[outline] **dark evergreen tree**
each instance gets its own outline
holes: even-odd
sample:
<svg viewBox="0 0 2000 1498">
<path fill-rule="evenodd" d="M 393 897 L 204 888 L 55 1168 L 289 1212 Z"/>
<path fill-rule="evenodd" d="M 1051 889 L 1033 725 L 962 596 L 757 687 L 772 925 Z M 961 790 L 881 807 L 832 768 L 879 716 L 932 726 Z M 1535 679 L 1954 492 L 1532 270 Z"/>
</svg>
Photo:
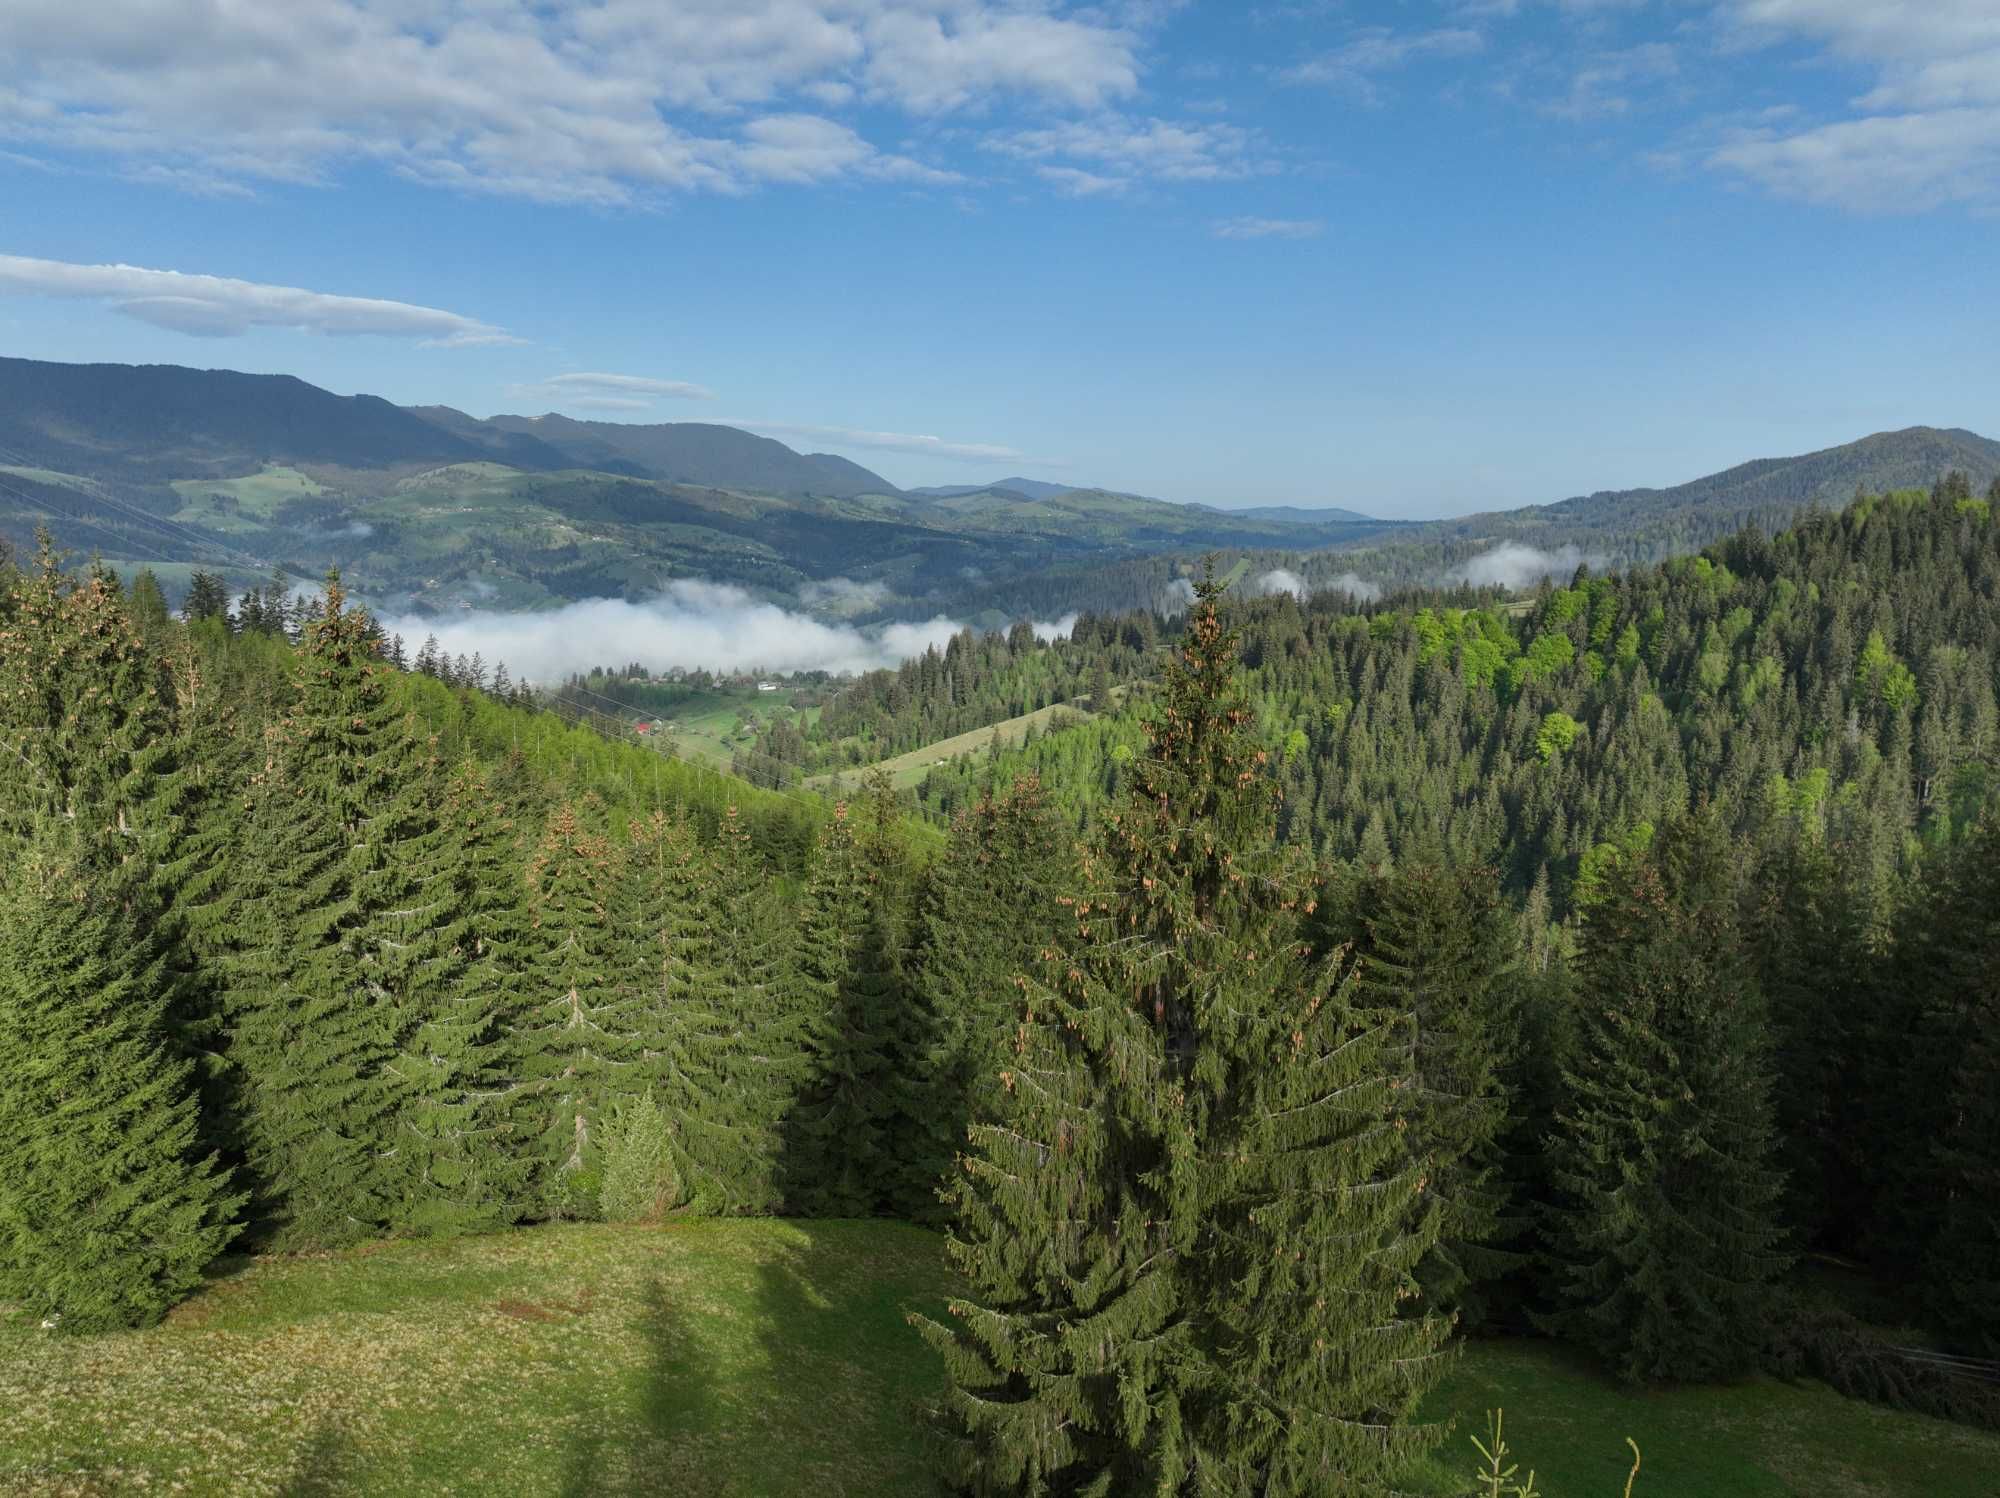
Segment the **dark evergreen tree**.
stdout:
<svg viewBox="0 0 2000 1498">
<path fill-rule="evenodd" d="M 405 1081 L 386 1069 L 449 999 L 449 931 L 456 918 L 457 893 L 440 827 L 428 751 L 386 693 L 387 668 L 374 658 L 363 617 L 349 609 L 337 575 L 329 577 L 323 614 L 306 629 L 292 702 L 270 732 L 265 765 L 251 788 L 252 815 L 236 853 L 242 871 L 221 954 L 231 1063 L 240 1075 L 244 1134 L 265 1227 L 276 1247 L 324 1247 L 366 1236 L 393 1222 L 404 1193 L 396 1147 L 397 1121 L 406 1100 Z"/>
<path fill-rule="evenodd" d="M 491 1230 L 516 1220 L 524 1209 L 531 1161 L 512 1145 L 508 1105 L 515 1087 L 509 1031 L 524 1007 L 525 918 L 514 827 L 474 766 L 463 766 L 441 792 L 435 832 L 414 847 L 406 838 L 399 853 L 407 894 L 391 915 L 383 945 L 396 955 L 397 971 L 381 976 L 399 1052 L 383 1066 L 395 1113 L 393 1140 L 382 1166 L 389 1224 L 397 1232 L 448 1234 Z"/>
<path fill-rule="evenodd" d="M 1027 999 L 1006 1118 L 976 1127 L 956 1196 L 951 1255 L 972 1286 L 947 1323 L 918 1322 L 945 1357 L 953 1388 L 941 1414 L 948 1476 L 972 1493 L 1381 1493 L 1431 1435 L 1404 1422 L 1437 1369 L 1445 1321 L 1407 1312 L 1417 1263 L 1436 1241 L 1437 1215 L 1402 1142 L 1411 1072 L 1406 1030 L 1363 1011 L 1349 974 L 1309 955 L 1301 924 L 1310 897 L 1270 842 L 1276 795 L 1234 675 L 1237 642 L 1218 616 L 1219 584 L 1204 578 L 1180 653 L 1169 661 L 1146 755 L 1085 870 L 1100 888 L 1071 906 L 1074 924 Z"/>
<path fill-rule="evenodd" d="M 227 621 L 228 597 L 222 578 L 213 573 L 197 569 L 191 574 L 189 589 L 182 607 L 182 616 L 190 622 L 213 618 Z"/>
<path fill-rule="evenodd" d="M 75 818 L 83 832 L 113 863 L 135 855 L 147 862 L 162 855 L 174 840 L 183 770 L 173 761 L 170 706 L 162 667 L 127 611 L 115 580 L 102 568 L 72 578 L 45 533 L 33 567 L 15 592 L 9 617 L 0 626 L 0 828 L 23 836 L 41 815 Z"/>
<path fill-rule="evenodd" d="M 783 1123 L 805 1077 L 805 1053 L 801 1035 L 804 1019 L 790 1002 L 785 924 L 792 913 L 780 900 L 736 806 L 724 808 L 714 843 L 715 953 L 728 977 L 729 1015 L 744 1044 L 732 1072 L 734 1094 L 743 1116 L 743 1192 L 733 1209 L 744 1212 L 773 1212 L 779 1205 Z"/>
<path fill-rule="evenodd" d="M 87 838 L 66 820 L 46 819 L 0 870 L 0 1062 L 7 1080 L 0 1092 L 0 1295 L 67 1333 L 149 1324 L 200 1284 L 204 1268 L 238 1232 L 234 1214 L 242 1201 L 213 1157 L 198 1154 L 198 1102 L 189 1063 L 177 1057 L 166 1019 L 172 975 L 141 883 L 109 876 Z"/>
<path fill-rule="evenodd" d="M 1071 837 L 1038 783 L 1029 777 L 986 796 L 955 820 L 947 848 L 925 873 L 910 982 L 933 1029 L 934 1043 L 924 1068 L 934 1080 L 932 1130 L 914 1143 L 910 1163 L 913 1177 L 930 1181 L 933 1194 L 944 1183 L 970 1123 L 998 1118 L 1007 1092 L 1000 1078 L 1011 1062 L 1027 973 L 1034 971 L 1062 908 L 1056 902 L 1076 886 L 1077 862 Z M 922 1216 L 936 1215 L 935 1202 L 923 1204 Z"/>
<path fill-rule="evenodd" d="M 1957 854 L 1949 881 L 1954 898 L 1939 903 L 1932 939 L 1950 952 L 1940 974 L 1947 991 L 1931 993 L 1932 1008 L 1947 1014 L 1960 1042 L 1950 1061 L 1936 1137 L 1930 1142 L 1929 1172 L 1934 1227 L 1925 1261 L 1930 1305 L 1953 1342 L 1990 1357 L 2000 1353 L 2000 821 L 1991 821 Z"/>
<path fill-rule="evenodd" d="M 545 1212 L 556 1217 L 594 1216 L 602 1166 L 599 1133 L 615 1097 L 643 1092 L 642 1034 L 635 1016 L 636 998 L 618 979 L 629 968 L 628 933 L 615 926 L 607 904 L 624 873 L 605 838 L 585 826 L 575 808 L 565 805 L 552 816 L 529 868 L 532 989 L 519 1036 L 521 1075 L 534 1086 L 539 1194 Z"/>
<path fill-rule="evenodd" d="M 848 806 L 839 806 L 824 835 L 803 900 L 788 984 L 803 1054 L 803 1075 L 784 1123 L 782 1186 L 787 1210 L 805 1216 L 866 1216 L 875 1212 L 890 1157 L 887 1132 L 889 1064 L 887 1031 L 901 980 L 889 947 L 895 941 L 878 905 L 871 910 L 868 876 Z"/>
<path fill-rule="evenodd" d="M 1628 1379 L 1687 1382 L 1733 1375 L 1753 1365 L 1767 1286 L 1787 1265 L 1779 1219 L 1780 1175 L 1775 1166 L 1767 1024 L 1737 917 L 1733 850 L 1712 815 L 1663 830 L 1654 848 L 1616 861 L 1586 922 L 1577 993 L 1581 1030 L 1550 1147 L 1557 1199 L 1548 1227 L 1558 1311 L 1549 1324 L 1595 1350 Z"/>
<path fill-rule="evenodd" d="M 730 931 L 716 855 L 703 848 L 687 819 L 658 812 L 632 828 L 632 859 L 620 900 L 620 913 L 640 939 L 631 948 L 635 967 L 628 977 L 638 995 L 633 1014 L 644 1038 L 643 1076 L 670 1125 L 669 1147 L 677 1192 L 670 1204 L 709 1214 L 765 1209 L 770 1204 L 781 1103 L 771 1095 L 766 1057 L 774 1040 L 781 1049 L 785 1038 L 766 1034 L 756 977 L 743 987 L 723 955 Z M 724 846 L 722 857 L 741 855 L 740 846 Z"/>
<path fill-rule="evenodd" d="M 1412 859 L 1391 874 L 1363 877 L 1353 896 L 1358 919 L 1359 993 L 1366 1004 L 1384 1013 L 1409 1014 L 1414 1024 L 1415 1085 L 1405 1106 L 1407 1146 L 1426 1171 L 1441 1214 L 1440 1238 L 1417 1272 L 1428 1309 L 1478 1325 L 1485 1317 L 1489 1287 L 1524 1264 L 1526 1256 L 1507 1247 L 1527 1226 L 1516 1207 L 1501 1141 L 1513 1122 L 1512 1075 L 1516 1069 L 1521 1025 L 1514 974 L 1514 934 L 1492 870 L 1450 870 L 1433 859 Z"/>
<path fill-rule="evenodd" d="M 1784 1218 L 1800 1246 L 1826 1242 L 1846 1252 L 1861 1244 L 1869 1229 L 1870 1157 L 1878 1146 L 1875 1126 L 1885 1099 L 1870 1100 L 1862 1082 L 1874 1064 L 1865 1053 L 1870 1042 L 1883 1043 L 1879 1030 L 1877 965 L 1861 909 L 1833 851 L 1811 833 L 1781 824 L 1750 888 L 1745 935 L 1757 985 L 1769 1005 L 1774 1060 L 1774 1115 L 1786 1185 Z"/>
</svg>

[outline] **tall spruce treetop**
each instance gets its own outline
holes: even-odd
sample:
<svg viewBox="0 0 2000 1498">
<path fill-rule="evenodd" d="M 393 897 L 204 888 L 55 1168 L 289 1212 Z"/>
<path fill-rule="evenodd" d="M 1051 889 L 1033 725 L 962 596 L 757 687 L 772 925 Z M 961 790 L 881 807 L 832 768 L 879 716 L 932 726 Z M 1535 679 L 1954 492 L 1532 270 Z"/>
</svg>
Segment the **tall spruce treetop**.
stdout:
<svg viewBox="0 0 2000 1498">
<path fill-rule="evenodd" d="M 126 854 L 156 857 L 169 845 L 176 826 L 170 704 L 161 667 L 129 613 L 116 579 L 100 567 L 73 578 L 44 532 L 34 564 L 15 595 L 11 616 L 0 622 L 0 826 L 24 835 L 38 813 L 78 818 L 89 835 Z"/>
<path fill-rule="evenodd" d="M 1475 1324 L 1486 1310 L 1482 1288 L 1521 1265 L 1523 1257 L 1498 1246 L 1526 1225 L 1511 1210 L 1499 1141 L 1511 1113 L 1507 1076 L 1515 1059 L 1518 997 L 1513 979 L 1514 933 L 1499 897 L 1497 876 L 1485 869 L 1452 870 L 1430 856 L 1407 860 L 1394 874 L 1365 877 L 1358 891 L 1362 931 L 1360 993 L 1384 1012 L 1407 1012 L 1414 1018 L 1416 1079 L 1409 1106 L 1408 1146 L 1426 1164 L 1444 1216 L 1442 1236 L 1418 1273 L 1428 1302 L 1435 1311 L 1458 1311 Z"/>
<path fill-rule="evenodd" d="M 1739 1373 L 1754 1361 L 1766 1285 L 1785 1268 L 1772 1118 L 1768 1024 L 1739 929 L 1731 842 L 1710 813 L 1665 828 L 1655 847 L 1615 862 L 1586 920 L 1579 989 L 1581 1036 L 1567 1069 L 1551 1151 L 1558 1201 L 1548 1225 L 1563 1307 L 1550 1324 L 1596 1350 L 1629 1379 L 1649 1381 L 1697 1380 Z"/>
<path fill-rule="evenodd" d="M 410 1159 L 396 1154 L 396 1121 L 406 1088 L 387 1068 L 450 995 L 455 888 L 434 790 L 432 752 L 397 711 L 368 641 L 366 616 L 348 607 L 337 573 L 329 575 L 324 609 L 305 629 L 293 700 L 268 735 L 266 764 L 253 785 L 251 820 L 238 854 L 242 868 L 230 950 L 222 954 L 232 1059 L 244 1082 L 244 1133 L 268 1223 L 283 1247 L 333 1246 L 401 1222 L 399 1174 Z"/>
<path fill-rule="evenodd" d="M 1399 1101 L 1411 1083 L 1407 1027 L 1364 1012 L 1340 960 L 1314 960 L 1300 925 L 1310 903 L 1303 878 L 1274 846 L 1276 790 L 1235 676 L 1236 640 L 1220 616 L 1221 585 L 1204 576 L 1178 655 L 1167 664 L 1146 754 L 1086 864 L 1095 889 L 1072 904 L 1074 924 L 1026 992 L 1007 1116 L 975 1127 L 955 1195 L 951 1254 L 973 1288 L 945 1323 L 918 1323 L 946 1359 L 952 1387 L 940 1415 L 946 1473 L 963 1491 L 980 1494 L 1381 1494 L 1431 1434 L 1403 1423 L 1438 1367 L 1445 1322 L 1410 1311 L 1415 1269 L 1439 1230 L 1422 1171 L 1403 1146 Z"/>
<path fill-rule="evenodd" d="M 533 929 L 530 958 L 535 985 L 516 1040 L 522 1077 L 530 1081 L 540 1138 L 541 1192 L 548 1211 L 557 1216 L 593 1216 L 601 1165 L 602 1124 L 616 1097 L 643 1092 L 643 1037 L 636 994 L 620 979 L 630 970 L 633 935 L 613 920 L 609 902 L 624 873 L 608 842 L 566 804 L 552 815 L 527 873 Z"/>
<path fill-rule="evenodd" d="M 669 1148 L 677 1194 L 669 1206 L 688 1205 L 701 1212 L 723 1212 L 766 1203 L 773 1164 L 775 1121 L 752 1063 L 754 1041 L 743 1021 L 731 975 L 721 957 L 716 869 L 686 818 L 658 811 L 632 826 L 630 866 L 620 892 L 619 917 L 639 937 L 629 948 L 629 969 L 623 976 L 638 996 L 633 1012 L 644 1051 L 639 1073 L 671 1123 Z"/>
<path fill-rule="evenodd" d="M 1012 1044 L 1021 1008 L 1014 977 L 1031 969 L 1060 910 L 1055 900 L 1075 888 L 1077 862 L 1073 841 L 1038 782 L 1026 776 L 1001 791 L 990 792 L 955 820 L 946 851 L 924 872 L 911 978 L 934 1029 L 930 1069 L 935 1079 L 935 1129 L 919 1165 L 934 1187 L 946 1178 L 969 1123 L 999 1117 L 1007 1092 L 1000 1078 L 1013 1058 Z"/>
</svg>

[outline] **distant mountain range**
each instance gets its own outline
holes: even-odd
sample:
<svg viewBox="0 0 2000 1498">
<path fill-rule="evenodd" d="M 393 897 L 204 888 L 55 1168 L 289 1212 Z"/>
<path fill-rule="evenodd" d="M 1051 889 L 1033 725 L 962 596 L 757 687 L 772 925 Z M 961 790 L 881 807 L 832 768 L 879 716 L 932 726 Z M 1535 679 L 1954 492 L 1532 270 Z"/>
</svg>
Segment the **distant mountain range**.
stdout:
<svg viewBox="0 0 2000 1498">
<path fill-rule="evenodd" d="M 953 609 L 972 591 L 1061 567 L 1176 551 L 1325 544 L 1386 532 L 1393 523 L 1345 517 L 1305 524 L 1027 480 L 946 495 L 903 490 L 856 463 L 722 425 L 585 422 L 558 415 L 477 417 L 445 406 L 399 407 L 370 396 L 341 397 L 288 377 L 158 366 L 66 365 L 0 359 L 0 532 L 22 545 L 44 523 L 72 550 L 154 567 L 172 589 L 196 564 L 243 576 L 278 564 L 307 577 L 339 564 L 363 593 L 396 608 L 529 607 L 580 597 L 647 594 L 682 576 L 736 582 L 761 595 L 841 612 Z"/>
<path fill-rule="evenodd" d="M 1233 510 L 1011 476 L 988 484 L 902 490 L 859 464 L 721 425 L 584 422 L 558 415 L 477 417 L 443 406 L 401 407 L 368 395 L 340 397 L 294 378 L 163 366 L 69 365 L 0 358 L 0 534 L 22 545 L 44 524 L 71 550 L 154 567 L 172 589 L 197 565 L 244 577 L 278 564 L 307 577 L 339 564 L 363 593 L 396 608 L 531 607 L 583 597 L 646 595 L 674 577 L 736 582 L 759 596 L 862 617 L 941 611 L 1003 621 L 1023 608 L 1112 607 L 1159 596 L 1180 565 L 1211 550 L 1322 582 L 1353 576 L 1378 584 L 1449 581 L 1477 554 L 1506 543 L 1549 551 L 1549 565 L 1626 565 L 1696 548 L 1747 523 L 1774 529 L 1806 505 L 1842 503 L 1856 491 L 1924 485 L 1957 468 L 1982 489 L 2000 474 L 2000 444 L 1966 431 L 1909 428 L 1795 458 L 1760 460 L 1675 487 L 1589 494 L 1550 505 L 1423 523 L 1381 521 L 1350 510 L 1268 506 Z"/>
</svg>

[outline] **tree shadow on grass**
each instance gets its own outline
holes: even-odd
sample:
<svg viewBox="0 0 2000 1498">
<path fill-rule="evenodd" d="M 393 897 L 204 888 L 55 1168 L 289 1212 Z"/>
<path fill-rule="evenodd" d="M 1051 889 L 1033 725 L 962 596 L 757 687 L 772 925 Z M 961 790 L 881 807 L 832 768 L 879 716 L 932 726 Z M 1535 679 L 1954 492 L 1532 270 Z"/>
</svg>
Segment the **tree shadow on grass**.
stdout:
<svg viewBox="0 0 2000 1498">
<path fill-rule="evenodd" d="M 637 1498 L 641 1495 L 685 1495 L 695 1498 L 708 1489 L 689 1485 L 683 1476 L 686 1453 L 701 1443 L 724 1419 L 718 1362 L 701 1334 L 696 1313 L 677 1306 L 667 1285 L 657 1278 L 645 1287 L 635 1322 L 646 1348 L 644 1365 L 620 1383 L 608 1376 L 598 1399 L 572 1411 L 572 1424 L 580 1432 L 567 1445 L 558 1492 L 565 1498 Z"/>
<path fill-rule="evenodd" d="M 920 1405 L 936 1392 L 937 1363 L 905 1320 L 912 1301 L 901 1235 L 921 1231 L 889 1222 L 800 1220 L 785 1224 L 788 1231 L 758 1268 L 757 1316 L 765 1363 L 779 1393 L 779 1408 L 791 1417 L 772 1437 L 784 1441 L 791 1483 L 784 1490 L 833 1495 L 888 1493 L 923 1495 L 941 1492 L 928 1459 Z M 762 1492 L 752 1483 L 737 1491 Z"/>
<path fill-rule="evenodd" d="M 281 1498 L 328 1498 L 365 1491 L 365 1485 L 359 1479 L 356 1457 L 351 1441 L 333 1420 L 322 1419 L 293 1463 L 278 1491 Z"/>
</svg>

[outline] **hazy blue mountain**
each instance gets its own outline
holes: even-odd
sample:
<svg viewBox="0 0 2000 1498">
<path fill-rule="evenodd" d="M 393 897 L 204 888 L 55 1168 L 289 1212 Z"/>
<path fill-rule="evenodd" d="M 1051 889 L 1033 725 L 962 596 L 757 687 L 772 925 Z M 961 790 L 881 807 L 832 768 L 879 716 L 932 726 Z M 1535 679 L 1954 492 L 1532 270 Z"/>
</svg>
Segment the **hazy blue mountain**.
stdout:
<svg viewBox="0 0 2000 1498">
<path fill-rule="evenodd" d="M 294 378 L 172 366 L 77 365 L 0 358 L 0 462 L 142 484 L 171 478 L 244 474 L 268 464 L 326 464 L 365 467 L 469 461 L 490 456 L 480 445 L 373 395 L 341 397 Z"/>
<path fill-rule="evenodd" d="M 1334 507 L 1257 506 L 1226 509 L 1224 513 L 1247 518 L 1308 526 L 1349 525 L 1377 523 L 1375 518 L 1355 511 Z"/>
<path fill-rule="evenodd" d="M 990 492 L 1011 497 L 1034 500 L 1048 499 L 1075 490 L 1092 486 L 1056 484 L 1018 477 L 998 480 L 988 484 L 933 486 L 912 489 L 905 492 L 932 498 L 955 498 Z"/>
<path fill-rule="evenodd" d="M 364 595 L 429 609 L 485 602 L 524 607 L 595 596 L 645 596 L 675 577 L 729 581 L 776 600 L 823 598 L 810 584 L 843 580 L 883 615 L 970 611 L 1002 618 L 1167 599 L 1186 565 L 1212 551 L 1253 578 L 1281 566 L 1320 586 L 1427 584 L 1501 576 L 1485 558 L 1506 544 L 1507 575 L 1642 563 L 1694 550 L 1747 524 L 1775 530 L 1810 504 L 1841 505 L 1857 491 L 1926 486 L 1956 468 L 1982 492 L 2000 473 L 2000 444 L 1967 431 L 1909 428 L 1796 457 L 1758 460 L 1676 486 L 1590 494 L 1548 505 L 1420 523 L 1378 521 L 1350 510 L 1268 506 L 1236 510 L 1018 479 L 904 492 L 858 464 L 725 426 L 700 423 L 635 424 L 512 416 L 483 420 L 444 406 L 399 407 L 370 396 L 338 396 L 293 378 L 162 366 L 69 365 L 0 359 L 0 536 L 24 546 L 44 523 L 74 552 L 158 568 L 172 587 L 197 564 L 253 577 L 277 560 L 308 577 L 338 564 Z"/>
<path fill-rule="evenodd" d="M 1693 510 L 1725 511 L 1746 516 L 1787 513 L 1815 504 L 1838 508 L 1852 499 L 1857 490 L 1876 492 L 1929 485 L 1946 472 L 1960 469 L 1982 491 L 2000 472 L 2000 443 L 1965 430 L 1919 426 L 1874 434 L 1853 442 L 1798 456 L 1757 460 L 1672 487 L 1603 491 L 1528 510 L 1550 521 L 1592 524 Z"/>
<path fill-rule="evenodd" d="M 627 473 L 669 482 L 696 484 L 762 493 L 848 498 L 868 494 L 896 495 L 896 486 L 857 464 L 829 454 L 800 454 L 779 441 L 726 426 L 704 423 L 642 424 L 576 420 L 553 413 L 537 417 L 499 415 L 484 424 L 503 432 L 529 436 L 566 452 L 575 467 Z"/>
</svg>

